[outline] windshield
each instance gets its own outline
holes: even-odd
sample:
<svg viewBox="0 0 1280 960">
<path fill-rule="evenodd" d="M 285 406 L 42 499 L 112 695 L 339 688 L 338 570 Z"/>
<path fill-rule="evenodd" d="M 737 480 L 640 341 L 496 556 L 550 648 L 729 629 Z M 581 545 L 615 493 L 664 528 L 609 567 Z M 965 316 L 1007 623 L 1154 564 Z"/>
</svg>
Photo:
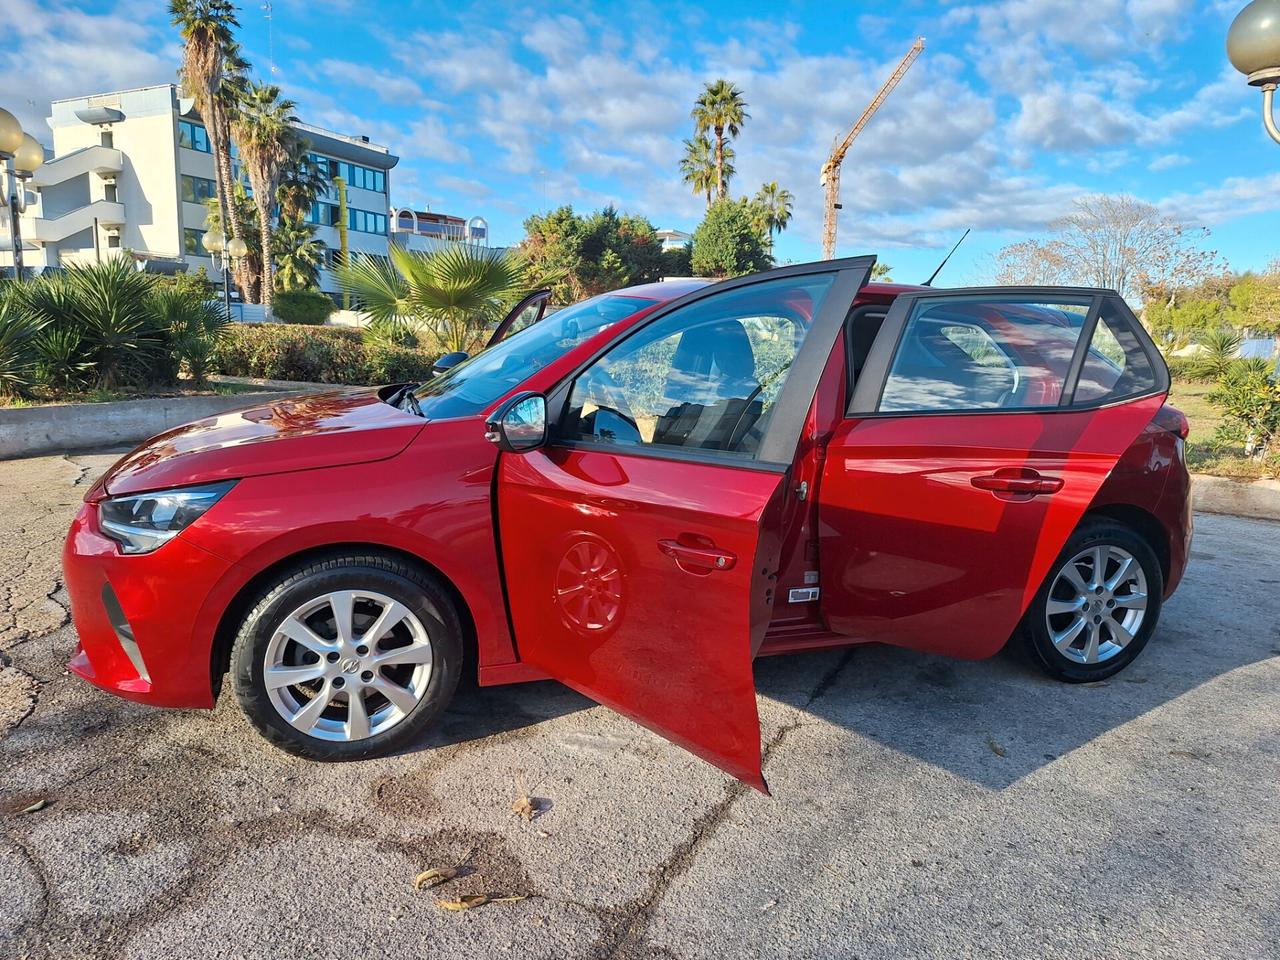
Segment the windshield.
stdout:
<svg viewBox="0 0 1280 960">
<path fill-rule="evenodd" d="M 472 415 L 480 412 L 539 369 L 544 367 L 601 330 L 660 301 L 605 294 L 553 313 L 537 323 L 523 329 L 422 385 L 415 392 L 422 415 L 430 419 L 447 419 Z"/>
</svg>

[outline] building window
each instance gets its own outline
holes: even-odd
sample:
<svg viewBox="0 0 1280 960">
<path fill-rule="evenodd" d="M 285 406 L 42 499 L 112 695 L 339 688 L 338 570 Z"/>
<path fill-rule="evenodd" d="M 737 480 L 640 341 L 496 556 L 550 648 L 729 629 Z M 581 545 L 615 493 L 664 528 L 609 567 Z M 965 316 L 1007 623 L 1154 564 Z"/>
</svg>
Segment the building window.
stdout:
<svg viewBox="0 0 1280 960">
<path fill-rule="evenodd" d="M 116 183 L 107 183 L 104 188 L 104 199 L 110 202 L 118 202 L 118 187 Z"/>
<path fill-rule="evenodd" d="M 191 228 L 184 228 L 183 233 L 183 245 L 185 254 L 193 256 L 209 256 L 208 252 L 204 249 L 202 239 L 202 230 Z"/>
<path fill-rule="evenodd" d="M 180 119 L 178 126 L 179 145 L 200 152 L 210 153 L 211 147 L 207 132 L 204 126 Z"/>
<path fill-rule="evenodd" d="M 207 200 L 216 198 L 216 185 L 214 180 L 198 177 L 183 175 L 181 179 L 181 194 L 183 201 L 191 203 L 203 203 Z"/>
<path fill-rule="evenodd" d="M 119 248 L 121 245 L 121 237 L 119 233 L 109 233 L 107 239 L 109 248 Z"/>
<path fill-rule="evenodd" d="M 109 130 L 102 130 L 100 133 L 100 145 L 107 148 L 114 148 L 113 132 Z"/>
<path fill-rule="evenodd" d="M 355 209 L 348 209 L 348 229 L 358 232 L 383 235 L 387 233 L 388 220 L 385 214 L 377 213 Z"/>
<path fill-rule="evenodd" d="M 385 193 L 386 187 L 386 172 L 343 161 L 330 161 L 336 169 L 334 176 L 341 176 L 349 186 L 381 193 Z"/>
</svg>

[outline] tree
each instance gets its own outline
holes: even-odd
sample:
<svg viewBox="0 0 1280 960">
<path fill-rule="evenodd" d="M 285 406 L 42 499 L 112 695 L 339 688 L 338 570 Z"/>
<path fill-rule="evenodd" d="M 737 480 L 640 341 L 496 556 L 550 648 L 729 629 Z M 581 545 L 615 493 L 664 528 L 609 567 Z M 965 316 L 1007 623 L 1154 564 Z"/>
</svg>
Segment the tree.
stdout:
<svg viewBox="0 0 1280 960">
<path fill-rule="evenodd" d="M 888 264 L 882 261 L 877 260 L 872 269 L 871 276 L 872 281 L 892 282 L 891 272 L 893 268 Z"/>
<path fill-rule="evenodd" d="M 1154 339 L 1167 348 L 1179 349 L 1193 342 L 1202 342 L 1207 335 L 1222 328 L 1224 323 L 1224 305 L 1219 301 L 1198 296 L 1180 296 L 1148 304 L 1144 312 L 1144 323 Z"/>
<path fill-rule="evenodd" d="M 772 181 L 761 186 L 754 199 L 763 211 L 764 221 L 767 227 L 769 243 L 771 248 L 774 233 L 785 230 L 792 217 L 794 198 L 789 191 L 780 187 L 777 181 Z"/>
<path fill-rule="evenodd" d="M 319 269 L 324 259 L 324 244 L 315 238 L 315 227 L 301 218 L 282 215 L 279 225 L 273 232 L 273 243 L 276 285 L 277 291 L 294 291 L 318 288 Z"/>
<path fill-rule="evenodd" d="M 723 199 L 714 202 L 693 236 L 691 265 L 695 275 L 721 278 L 739 276 L 769 268 L 773 264 L 763 238 L 752 223 L 747 201 Z"/>
<path fill-rule="evenodd" d="M 697 137 L 705 137 L 709 131 L 714 137 L 714 156 L 716 175 L 716 199 L 725 199 L 727 195 L 726 159 L 725 155 L 726 135 L 730 138 L 737 138 L 742 125 L 749 116 L 746 111 L 746 104 L 741 90 L 727 80 L 719 79 L 706 85 L 702 93 L 696 101 L 691 115 L 695 122 Z"/>
<path fill-rule="evenodd" d="M 1239 278 L 1229 291 L 1229 307 L 1226 319 L 1234 326 L 1253 333 L 1271 335 L 1280 335 L 1280 270 L 1273 268 L 1263 275 L 1247 274 Z"/>
<path fill-rule="evenodd" d="M 699 135 L 684 141 L 685 155 L 680 163 L 683 182 L 690 185 L 695 196 L 704 196 L 708 208 L 712 202 L 717 185 L 716 155 L 711 143 L 705 135 Z M 722 148 L 721 160 L 724 177 L 726 181 L 734 176 L 736 172 L 734 165 L 735 153 L 731 146 L 725 145 Z"/>
<path fill-rule="evenodd" d="M 532 266 L 560 275 L 561 279 L 552 288 L 556 302 L 565 303 L 621 287 L 659 279 L 663 274 L 662 250 L 653 225 L 644 217 L 622 214 L 611 207 L 586 215 L 575 214 L 571 206 L 563 206 L 547 214 L 531 216 L 524 223 L 527 236 L 519 248 Z"/>
<path fill-rule="evenodd" d="M 281 220 L 292 219 L 305 219 L 314 203 L 328 187 L 331 181 L 326 172 L 310 155 L 311 142 L 300 135 L 289 139 L 289 156 L 283 168 L 277 194 Z"/>
<path fill-rule="evenodd" d="M 239 25 L 235 5 L 228 0 L 170 0 L 169 9 L 172 24 L 178 28 L 183 41 L 183 60 L 179 71 L 182 85 L 204 122 L 215 164 L 215 183 L 220 222 L 229 226 L 230 236 L 244 239 L 236 212 L 231 208 L 230 195 L 233 181 L 231 164 L 229 119 L 242 89 L 248 64 L 241 55 L 233 32 Z M 248 282 L 238 277 L 243 295 L 248 299 Z"/>
<path fill-rule="evenodd" d="M 999 283 L 1034 284 L 1069 283 L 1113 289 L 1129 300 L 1143 301 L 1163 290 L 1199 283 L 1222 271 L 1216 252 L 1203 250 L 1199 244 L 1208 236 L 1208 229 L 1196 229 L 1146 203 L 1127 195 L 1101 195 L 1077 199 L 1073 213 L 1050 224 L 1051 237 L 1043 241 L 1030 240 L 1004 248 L 996 256 Z"/>
<path fill-rule="evenodd" d="M 333 182 L 338 195 L 338 207 L 339 221 L 338 225 L 339 241 L 339 264 L 346 265 L 350 260 L 347 191 L 345 179 L 339 176 L 334 178 Z M 343 310 L 351 310 L 351 297 L 344 287 L 343 296 Z"/>
<path fill-rule="evenodd" d="M 481 344 L 487 327 L 499 321 L 511 304 L 535 288 L 539 279 L 520 256 L 509 251 L 481 248 L 466 244 L 451 244 L 434 253 L 411 252 L 396 244 L 389 245 L 390 259 L 359 253 L 337 270 L 340 286 L 358 302 L 376 336 L 425 329 L 434 334 L 439 348 L 445 351 L 471 351 Z"/>
<path fill-rule="evenodd" d="M 297 135 L 292 125 L 298 121 L 293 113 L 295 102 L 281 97 L 279 86 L 252 81 L 232 123 L 232 131 L 239 149 L 241 162 L 248 176 L 259 218 L 261 232 L 262 270 L 261 302 L 269 308 L 274 291 L 274 259 L 272 253 L 273 214 L 272 208 L 285 166 L 294 148 L 292 141 Z"/>
</svg>

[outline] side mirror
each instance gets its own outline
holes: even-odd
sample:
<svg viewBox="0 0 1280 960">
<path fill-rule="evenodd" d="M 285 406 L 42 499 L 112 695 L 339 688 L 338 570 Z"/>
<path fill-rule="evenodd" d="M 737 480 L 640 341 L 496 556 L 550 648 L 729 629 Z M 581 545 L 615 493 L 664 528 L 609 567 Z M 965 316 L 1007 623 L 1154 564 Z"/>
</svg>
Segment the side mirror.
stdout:
<svg viewBox="0 0 1280 960">
<path fill-rule="evenodd" d="M 498 444 L 501 449 L 508 452 L 523 452 L 537 448 L 545 442 L 547 434 L 547 409 L 545 397 L 537 393 L 525 392 L 511 398 L 496 410 L 492 417 L 486 424 L 486 439 Z"/>
<path fill-rule="evenodd" d="M 464 351 L 456 351 L 447 354 L 439 358 L 432 367 L 432 371 L 433 375 L 439 375 L 445 372 L 469 358 L 469 354 Z"/>
</svg>

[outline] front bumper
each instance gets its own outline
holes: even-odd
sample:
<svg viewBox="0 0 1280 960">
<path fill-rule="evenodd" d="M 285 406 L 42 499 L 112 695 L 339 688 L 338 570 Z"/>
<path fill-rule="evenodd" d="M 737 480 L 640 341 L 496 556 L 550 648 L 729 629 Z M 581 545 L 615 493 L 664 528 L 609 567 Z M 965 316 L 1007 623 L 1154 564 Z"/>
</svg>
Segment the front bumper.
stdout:
<svg viewBox="0 0 1280 960">
<path fill-rule="evenodd" d="M 206 614 L 210 598 L 233 564 L 184 540 L 180 535 L 150 554 L 125 556 L 98 529 L 96 503 L 85 503 L 72 523 L 63 551 L 63 572 L 79 641 L 67 668 L 96 686 L 130 700 L 166 707 L 212 707 L 211 653 L 217 621 Z"/>
</svg>

